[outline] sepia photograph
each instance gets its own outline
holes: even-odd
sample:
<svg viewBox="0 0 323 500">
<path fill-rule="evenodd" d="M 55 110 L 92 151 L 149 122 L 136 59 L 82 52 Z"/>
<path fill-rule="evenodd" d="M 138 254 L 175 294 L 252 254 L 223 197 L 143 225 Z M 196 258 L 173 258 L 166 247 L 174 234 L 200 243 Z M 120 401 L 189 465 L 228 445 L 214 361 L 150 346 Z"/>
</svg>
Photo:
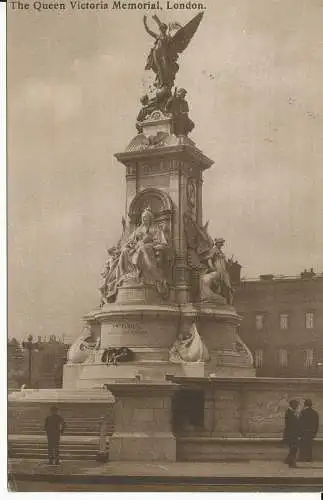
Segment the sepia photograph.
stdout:
<svg viewBox="0 0 323 500">
<path fill-rule="evenodd" d="M 316 492 L 323 491 L 323 64 L 323 0 L 85 1 L 39 1 L 13 0 L 6 3 L 7 43 L 7 395 L 7 490 L 14 492 Z"/>
</svg>

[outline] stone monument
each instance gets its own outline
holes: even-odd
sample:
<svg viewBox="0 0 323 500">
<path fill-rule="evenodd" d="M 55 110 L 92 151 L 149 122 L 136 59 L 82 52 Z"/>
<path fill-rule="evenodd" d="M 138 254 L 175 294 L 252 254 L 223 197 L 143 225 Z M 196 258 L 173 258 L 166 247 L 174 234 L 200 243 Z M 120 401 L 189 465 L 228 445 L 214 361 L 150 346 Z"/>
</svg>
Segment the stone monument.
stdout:
<svg viewBox="0 0 323 500">
<path fill-rule="evenodd" d="M 72 346 L 68 362 L 64 368 L 64 389 L 84 390 L 104 385 L 116 396 L 115 412 L 115 431 L 110 440 L 110 460 L 147 460 L 176 461 L 176 440 L 173 434 L 172 419 L 172 400 L 180 385 L 167 381 L 167 376 L 188 377 L 233 377 L 254 375 L 252 355 L 237 334 L 240 319 L 232 305 L 233 291 L 230 278 L 230 264 L 222 250 L 224 239 L 209 236 L 202 214 L 203 174 L 214 163 L 201 152 L 188 136 L 195 126 L 189 115 L 186 89 L 174 87 L 179 55 L 186 48 L 196 31 L 203 17 L 201 12 L 184 27 L 178 25 L 175 33 L 155 15 L 159 33 L 151 31 L 144 16 L 144 28 L 155 40 L 147 60 L 146 69 L 155 72 L 155 82 L 149 92 L 141 97 L 142 106 L 136 120 L 137 133 L 123 152 L 117 153 L 116 157 L 126 170 L 126 213 L 122 220 L 122 233 L 117 243 L 108 250 L 108 258 L 102 274 L 100 307 L 85 316 L 88 332 Z"/>
<path fill-rule="evenodd" d="M 222 252 L 223 238 L 212 239 L 203 223 L 202 206 L 203 173 L 214 163 L 201 152 L 188 135 L 195 125 L 190 118 L 185 89 L 174 88 L 178 55 L 186 48 L 201 22 L 203 14 L 198 14 L 186 26 L 177 28 L 175 34 L 156 16 L 152 16 L 160 30 L 158 34 L 151 31 L 144 16 L 144 26 L 155 41 L 147 60 L 146 68 L 156 73 L 153 88 L 141 98 L 142 106 L 136 121 L 137 133 L 124 151 L 115 155 L 126 170 L 126 213 L 122 220 L 122 233 L 117 243 L 107 251 L 108 257 L 102 276 L 100 307 L 84 316 L 89 329 L 87 349 L 83 346 L 82 355 L 77 352 L 80 340 L 72 347 L 69 361 L 64 370 L 64 387 L 81 389 L 116 380 L 131 379 L 165 380 L 165 375 L 192 376 L 249 376 L 254 374 L 251 355 L 236 332 L 240 319 L 232 304 L 233 292 L 230 277 L 230 263 Z"/>
<path fill-rule="evenodd" d="M 96 446 L 101 460 L 105 457 L 108 444 L 110 461 L 144 461 L 207 460 L 240 456 L 257 459 L 261 456 L 276 456 L 284 412 L 289 398 L 309 396 L 322 405 L 322 380 L 255 378 L 252 355 L 237 333 L 240 318 L 233 305 L 233 286 L 239 264 L 227 258 L 223 251 L 224 239 L 210 237 L 202 215 L 203 174 L 214 163 L 201 152 L 188 135 L 195 126 L 190 117 L 186 90 L 175 86 L 179 54 L 185 50 L 200 24 L 203 14 L 198 14 L 184 28 L 175 23 L 167 25 L 153 15 L 159 33 L 152 32 L 144 16 L 144 28 L 155 41 L 147 59 L 146 68 L 155 74 L 154 86 L 141 98 L 141 108 L 135 122 L 137 133 L 124 151 L 115 155 L 126 171 L 126 213 L 122 220 L 121 236 L 115 245 L 107 250 L 108 257 L 101 276 L 99 307 L 85 315 L 85 329 L 70 349 L 64 371 L 63 388 L 58 390 L 23 390 L 9 396 L 11 442 L 17 445 L 33 423 L 35 430 L 30 442 L 39 441 L 39 424 L 50 403 L 59 404 L 74 435 L 66 436 L 66 446 L 85 448 L 84 435 L 89 433 L 87 447 Z M 109 439 L 107 428 L 112 425 L 111 413 L 114 402 L 114 432 Z M 100 431 L 92 426 L 100 421 Z"/>
</svg>

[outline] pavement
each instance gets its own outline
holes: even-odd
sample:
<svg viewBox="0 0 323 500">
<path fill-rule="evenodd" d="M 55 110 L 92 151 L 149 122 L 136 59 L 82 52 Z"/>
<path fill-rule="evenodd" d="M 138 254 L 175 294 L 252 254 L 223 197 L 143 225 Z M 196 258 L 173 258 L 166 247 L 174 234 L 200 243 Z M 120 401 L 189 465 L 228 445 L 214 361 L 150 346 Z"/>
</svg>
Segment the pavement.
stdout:
<svg viewBox="0 0 323 500">
<path fill-rule="evenodd" d="M 105 463 L 78 461 L 66 461 L 57 466 L 50 466 L 46 462 L 35 459 L 9 459 L 8 469 L 18 491 L 103 491 L 135 491 L 166 491 L 175 491 L 183 489 L 187 491 L 206 490 L 222 491 L 231 490 L 265 491 L 282 490 L 323 491 L 323 462 L 300 463 L 296 469 L 291 469 L 281 462 L 271 461 L 207 462 L 208 463 L 180 462 L 169 463 L 109 462 Z"/>
</svg>

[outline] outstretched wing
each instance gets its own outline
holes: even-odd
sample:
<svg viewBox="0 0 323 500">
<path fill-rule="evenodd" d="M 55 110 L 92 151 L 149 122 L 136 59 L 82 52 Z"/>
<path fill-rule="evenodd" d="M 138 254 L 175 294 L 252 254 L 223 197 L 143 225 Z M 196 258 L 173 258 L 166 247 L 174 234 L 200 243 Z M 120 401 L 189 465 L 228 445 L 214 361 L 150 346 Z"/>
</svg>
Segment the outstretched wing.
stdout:
<svg viewBox="0 0 323 500">
<path fill-rule="evenodd" d="M 198 27 L 202 19 L 204 13 L 202 12 L 198 14 L 188 23 L 185 26 L 178 30 L 172 38 L 171 50 L 175 53 L 180 53 L 184 51 L 197 30 Z"/>
</svg>

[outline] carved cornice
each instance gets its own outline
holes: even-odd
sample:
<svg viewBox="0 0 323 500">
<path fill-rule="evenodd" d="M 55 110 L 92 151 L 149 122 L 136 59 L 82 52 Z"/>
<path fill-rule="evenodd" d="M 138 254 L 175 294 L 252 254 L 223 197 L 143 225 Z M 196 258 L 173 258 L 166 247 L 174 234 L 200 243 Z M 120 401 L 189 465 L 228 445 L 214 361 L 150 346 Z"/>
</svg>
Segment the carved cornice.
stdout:
<svg viewBox="0 0 323 500">
<path fill-rule="evenodd" d="M 152 161 L 148 161 L 144 162 L 145 161 L 138 162 L 138 174 L 142 177 L 146 175 L 152 175 L 164 173 L 168 173 L 170 170 L 170 166 L 171 162 L 168 160 L 164 161 L 166 160 L 159 158 L 157 160 L 157 158 Z"/>
<path fill-rule="evenodd" d="M 129 162 L 134 163 L 138 161 L 149 163 L 152 158 L 169 159 L 177 159 L 185 164 L 189 164 L 195 170 L 205 170 L 211 167 L 214 161 L 207 157 L 197 148 L 193 145 L 188 143 L 186 144 L 178 144 L 170 146 L 157 147 L 147 150 L 128 151 L 115 154 L 117 160 L 126 166 L 129 165 Z"/>
<path fill-rule="evenodd" d="M 171 396 L 180 389 L 180 386 L 175 383 L 169 382 L 152 382 L 135 381 L 131 382 L 124 382 L 106 383 L 105 386 L 112 394 L 118 398 L 121 397 L 127 397 L 134 398 L 139 396 L 150 397 L 160 397 Z"/>
</svg>

